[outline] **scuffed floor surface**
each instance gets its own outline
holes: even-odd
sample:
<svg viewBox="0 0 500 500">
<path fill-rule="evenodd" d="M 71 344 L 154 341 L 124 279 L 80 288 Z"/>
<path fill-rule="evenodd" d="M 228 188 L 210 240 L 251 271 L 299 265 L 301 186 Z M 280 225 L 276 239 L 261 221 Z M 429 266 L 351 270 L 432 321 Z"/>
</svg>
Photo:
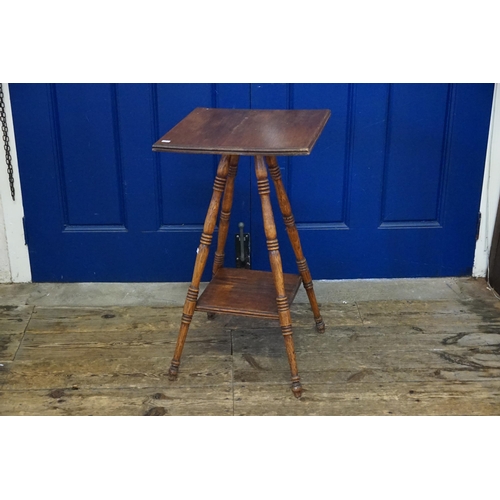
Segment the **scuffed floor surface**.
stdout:
<svg viewBox="0 0 500 500">
<path fill-rule="evenodd" d="M 500 302 L 481 279 L 454 279 L 454 289 L 442 299 L 422 300 L 340 300 L 320 303 L 327 329 L 325 334 L 317 334 L 307 303 L 297 303 L 292 306 L 295 348 L 304 391 L 301 400 L 295 399 L 289 387 L 289 371 L 283 340 L 277 322 L 226 316 L 208 320 L 205 313 L 196 312 L 184 349 L 178 381 L 170 383 L 167 373 L 175 345 L 182 308 L 153 306 L 69 307 L 37 305 L 0 305 L 0 415 L 326 415 L 500 415 Z"/>
</svg>

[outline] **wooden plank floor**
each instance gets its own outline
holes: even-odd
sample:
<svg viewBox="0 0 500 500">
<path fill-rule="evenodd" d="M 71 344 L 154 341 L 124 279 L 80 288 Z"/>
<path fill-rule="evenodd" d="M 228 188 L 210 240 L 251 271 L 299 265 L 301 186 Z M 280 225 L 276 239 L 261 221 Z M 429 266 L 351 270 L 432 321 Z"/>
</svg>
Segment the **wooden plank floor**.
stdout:
<svg viewBox="0 0 500 500">
<path fill-rule="evenodd" d="M 289 388 L 289 369 L 278 322 L 220 315 L 210 322 L 202 311 L 195 314 L 184 351 L 178 382 L 169 382 L 167 372 L 174 348 L 181 315 L 181 307 L 78 307 L 0 306 L 0 415 L 430 415 L 500 415 L 500 302 L 485 287 L 484 280 L 461 281 L 461 293 L 454 299 L 441 300 L 332 302 L 320 304 L 327 328 L 325 334 L 317 334 L 309 307 L 304 304 L 292 305 L 292 316 L 298 365 L 304 388 L 303 397 L 296 401 Z"/>
</svg>

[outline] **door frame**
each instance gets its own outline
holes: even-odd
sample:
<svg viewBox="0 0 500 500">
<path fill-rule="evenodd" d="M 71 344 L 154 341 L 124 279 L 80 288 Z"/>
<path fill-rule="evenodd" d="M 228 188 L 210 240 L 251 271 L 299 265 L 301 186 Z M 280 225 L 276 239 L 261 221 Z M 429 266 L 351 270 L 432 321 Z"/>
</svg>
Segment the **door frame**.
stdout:
<svg viewBox="0 0 500 500">
<path fill-rule="evenodd" d="M 14 179 L 15 201 L 12 200 L 6 162 L 2 144 L 0 156 L 0 282 L 12 282 L 17 283 L 28 282 L 32 280 L 28 249 L 26 244 L 23 220 L 24 215 L 16 146 L 9 88 L 9 84 L 3 82 L 2 86 L 4 95 L 5 107 Z"/>
<path fill-rule="evenodd" d="M 500 196 L 500 89 L 499 84 L 495 84 L 493 97 L 492 108 L 487 148 L 480 206 L 480 211 L 481 217 L 478 236 L 476 244 L 472 277 L 486 277 L 489 265 L 489 258 Z"/>
<path fill-rule="evenodd" d="M 22 192 L 19 180 L 19 172 L 9 89 L 8 84 L 4 83 L 3 88 L 12 160 L 15 181 L 16 201 L 12 201 L 7 174 L 7 168 L 4 155 L 0 153 L 0 283 L 15 283 L 32 282 L 31 272 L 28 249 L 25 239 L 23 220 L 24 214 L 22 200 Z M 486 157 L 480 206 L 481 220 L 479 234 L 476 244 L 472 277 L 486 277 L 493 233 L 500 196 L 500 97 L 499 84 L 495 84 Z"/>
</svg>

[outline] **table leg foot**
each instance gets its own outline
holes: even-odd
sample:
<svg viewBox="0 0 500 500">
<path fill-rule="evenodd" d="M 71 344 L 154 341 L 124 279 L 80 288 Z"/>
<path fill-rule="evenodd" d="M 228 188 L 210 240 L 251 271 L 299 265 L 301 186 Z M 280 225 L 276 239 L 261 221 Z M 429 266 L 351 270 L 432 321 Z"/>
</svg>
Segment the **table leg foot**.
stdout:
<svg viewBox="0 0 500 500">
<path fill-rule="evenodd" d="M 324 333 L 325 331 L 325 324 L 321 317 L 317 319 L 316 320 L 316 328 L 319 333 Z"/>
<path fill-rule="evenodd" d="M 177 381 L 178 371 L 180 363 L 175 361 L 172 361 L 171 365 L 168 372 L 168 377 L 170 381 Z"/>
<path fill-rule="evenodd" d="M 292 377 L 292 385 L 291 389 L 293 393 L 296 398 L 300 398 L 302 395 L 302 387 L 299 379 L 294 377 L 293 379 Z"/>
</svg>

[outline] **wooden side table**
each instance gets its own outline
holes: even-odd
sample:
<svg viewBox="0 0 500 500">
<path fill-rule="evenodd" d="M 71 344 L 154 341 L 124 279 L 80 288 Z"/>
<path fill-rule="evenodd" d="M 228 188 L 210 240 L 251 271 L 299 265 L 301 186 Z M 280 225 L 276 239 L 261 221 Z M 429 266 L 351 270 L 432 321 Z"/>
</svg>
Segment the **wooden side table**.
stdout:
<svg viewBox="0 0 500 500">
<path fill-rule="evenodd" d="M 177 378 L 181 355 L 190 324 L 195 310 L 279 320 L 290 366 L 293 395 L 300 397 L 302 391 L 293 343 L 290 306 L 302 281 L 307 293 L 318 331 L 323 333 L 325 328 L 316 299 L 311 276 L 301 245 L 288 197 L 284 188 L 276 156 L 310 154 L 330 115 L 330 110 L 254 110 L 197 108 L 153 145 L 153 151 L 210 154 L 221 154 L 213 189 L 213 193 L 206 217 L 196 258 L 192 280 L 187 293 L 176 347 L 169 371 L 170 381 Z M 262 207 L 264 227 L 272 272 L 224 268 L 224 250 L 228 232 L 238 160 L 241 155 L 254 155 L 255 170 Z M 300 275 L 283 274 L 275 224 L 271 203 L 267 169 L 272 176 L 287 232 L 295 254 Z M 217 246 L 214 260 L 212 280 L 199 298 L 199 286 L 207 259 L 222 199 Z"/>
</svg>

